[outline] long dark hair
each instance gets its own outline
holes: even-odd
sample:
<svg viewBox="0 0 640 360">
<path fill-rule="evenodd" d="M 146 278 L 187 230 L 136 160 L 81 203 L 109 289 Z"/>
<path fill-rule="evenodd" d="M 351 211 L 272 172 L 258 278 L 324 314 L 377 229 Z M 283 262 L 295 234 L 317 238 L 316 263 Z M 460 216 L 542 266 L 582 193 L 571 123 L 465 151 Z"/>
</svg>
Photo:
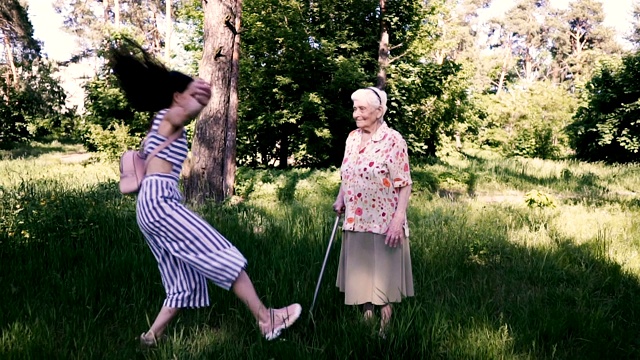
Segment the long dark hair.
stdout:
<svg viewBox="0 0 640 360">
<path fill-rule="evenodd" d="M 135 110 L 155 112 L 167 108 L 171 105 L 175 92 L 183 93 L 194 78 L 177 71 L 170 71 L 163 64 L 142 48 L 138 43 L 128 38 L 122 38 L 112 41 L 109 47 L 107 57 L 108 65 L 117 79 L 120 87 L 129 103 Z"/>
</svg>

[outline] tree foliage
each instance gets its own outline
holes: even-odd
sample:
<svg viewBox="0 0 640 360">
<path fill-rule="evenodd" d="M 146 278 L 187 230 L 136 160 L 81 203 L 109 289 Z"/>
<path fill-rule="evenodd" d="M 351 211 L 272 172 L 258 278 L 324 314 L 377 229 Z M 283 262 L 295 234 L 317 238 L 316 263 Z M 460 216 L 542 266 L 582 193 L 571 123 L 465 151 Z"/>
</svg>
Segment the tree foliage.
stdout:
<svg viewBox="0 0 640 360">
<path fill-rule="evenodd" d="M 433 156 L 445 139 L 459 132 L 465 141 L 500 149 L 504 154 L 548 158 L 567 156 L 570 145 L 582 159 L 601 159 L 603 146 L 618 146 L 620 159 L 607 155 L 607 161 L 627 161 L 626 153 L 635 149 L 633 126 L 636 99 L 614 105 L 631 93 L 613 87 L 632 89 L 631 78 L 622 76 L 632 67 L 632 60 L 614 61 L 621 50 L 611 29 L 604 26 L 603 4 L 596 0 L 574 0 L 560 10 L 549 0 L 518 0 L 503 14 L 488 18 L 491 0 L 344 0 L 244 0 L 241 29 L 235 29 L 242 38 L 238 87 L 238 162 L 245 166 L 326 166 L 339 164 L 348 132 L 353 129 L 350 94 L 357 88 L 376 85 L 384 73 L 389 108 L 385 120 L 405 136 L 412 156 Z M 84 40 L 82 56 L 94 56 L 100 65 L 101 42 L 123 32 L 145 44 L 157 57 L 166 50 L 165 31 L 168 19 L 173 22 L 174 40 L 182 46 L 172 48 L 172 67 L 193 75 L 202 73 L 204 29 L 202 0 L 55 0 L 56 9 L 64 16 L 67 30 Z M 13 134 L 12 140 L 27 139 L 44 129 L 64 128 L 64 94 L 50 73 L 56 68 L 39 58 L 39 43 L 33 38 L 31 25 L 18 0 L 9 0 L 0 4 L 0 29 L 3 43 L 0 65 L 1 116 L 0 135 Z M 132 112 L 106 72 L 101 72 L 86 85 L 85 139 L 90 147 L 104 149 L 139 138 L 146 129 L 149 115 Z M 175 12 L 168 16 L 163 12 L 168 4 Z M 117 141 L 106 141 L 110 132 Z M 602 59 L 607 64 L 598 69 L 597 65 Z M 580 101 L 586 104 L 576 112 Z M 640 3 L 635 2 L 635 17 Z M 214 56 L 226 56 L 222 50 Z"/>
<path fill-rule="evenodd" d="M 508 92 L 499 95 L 487 94 L 480 97 L 481 107 L 485 110 L 478 123 L 479 127 L 471 127 L 470 132 L 477 134 L 478 144 L 497 149 L 507 155 L 552 159 L 569 153 L 568 140 L 564 132 L 564 128 L 571 123 L 573 114 L 578 105 L 577 99 L 569 95 L 564 87 L 548 81 L 534 83 L 527 87 L 514 88 Z"/>
<path fill-rule="evenodd" d="M 307 2 L 295 0 L 283 1 L 252 0 L 245 3 L 240 89 L 239 155 L 244 164 L 285 166 L 292 161 L 297 165 L 322 166 L 340 163 L 347 134 L 353 129 L 350 94 L 358 88 L 376 85 L 379 34 L 381 21 L 378 1 L 329 1 Z M 424 6 L 421 1 L 386 1 L 385 20 L 388 27 L 390 47 L 387 88 L 389 97 L 387 121 L 410 138 L 409 149 L 417 153 L 435 149 L 439 131 L 456 117 L 454 104 L 461 102 L 460 92 L 449 91 L 447 81 L 455 83 L 454 75 L 459 68 L 452 60 L 437 62 L 432 41 L 440 36 L 435 29 L 436 5 Z"/>
<path fill-rule="evenodd" d="M 166 39 L 167 22 L 172 21 L 165 11 L 169 2 L 170 8 L 176 7 L 183 1 L 179 0 L 54 0 L 54 8 L 64 19 L 64 30 L 73 35 L 79 42 L 80 52 L 74 55 L 70 60 L 75 62 L 85 58 L 97 58 L 100 47 L 104 40 L 123 32 L 136 39 L 142 39 L 149 52 L 160 57 L 167 46 Z"/>
<path fill-rule="evenodd" d="M 629 34 L 627 34 L 626 39 L 634 45 L 636 49 L 640 46 L 640 0 L 634 0 L 632 3 L 632 12 L 631 10 L 632 18 L 632 28 Z"/>
<path fill-rule="evenodd" d="M 621 61 L 612 60 L 604 63 L 588 83 L 586 87 L 586 105 L 579 108 L 574 117 L 575 122 L 567 128 L 578 158 L 590 161 L 623 162 L 631 162 L 638 161 L 640 148 L 640 86 L 637 80 L 640 75 L 640 53 L 623 56 Z"/>
<path fill-rule="evenodd" d="M 613 29 L 604 26 L 604 10 L 601 2 L 594 0 L 575 0 L 569 4 L 568 10 L 554 12 L 549 19 L 550 29 L 553 39 L 551 50 L 556 68 L 559 72 L 559 81 L 568 81 L 579 84 L 587 81 L 598 59 L 620 52 L 620 46 L 615 42 Z"/>
<path fill-rule="evenodd" d="M 28 18 L 26 9 L 18 0 L 8 0 L 0 3 L 0 63 L 0 141 L 5 147 L 14 142 L 26 141 L 38 135 L 42 135 L 60 130 L 63 126 L 65 114 L 64 110 L 65 94 L 58 82 L 52 75 L 55 67 L 40 55 L 41 48 L 39 43 L 33 36 L 33 28 Z"/>
</svg>

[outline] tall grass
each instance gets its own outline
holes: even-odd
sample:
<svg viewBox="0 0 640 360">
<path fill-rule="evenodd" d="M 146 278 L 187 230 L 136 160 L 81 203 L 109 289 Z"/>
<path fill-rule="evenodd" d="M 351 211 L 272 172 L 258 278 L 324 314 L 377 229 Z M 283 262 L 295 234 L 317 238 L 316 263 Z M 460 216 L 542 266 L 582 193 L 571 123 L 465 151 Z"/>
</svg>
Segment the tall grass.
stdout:
<svg viewBox="0 0 640 360">
<path fill-rule="evenodd" d="M 346 306 L 335 285 L 340 236 L 334 244 L 313 315 L 305 311 L 300 321 L 276 342 L 263 341 L 247 309 L 230 293 L 211 286 L 211 308 L 185 311 L 169 329 L 169 339 L 155 349 L 141 349 L 134 338 L 147 328 L 161 305 L 163 292 L 155 262 L 135 224 L 134 199 L 117 193 L 117 165 L 99 162 L 69 163 L 59 161 L 61 154 L 41 152 L 36 156 L 0 161 L 0 308 L 0 359 L 380 359 L 406 357 L 430 359 L 611 359 L 640 357 L 640 297 L 638 244 L 640 239 L 639 167 L 493 158 L 479 152 L 413 167 L 414 187 L 410 208 L 411 246 L 416 295 L 396 307 L 388 338 L 377 337 L 377 325 L 363 322 L 358 309 Z M 206 204 L 196 210 L 228 237 L 249 260 L 248 271 L 266 305 L 279 306 L 295 301 L 309 308 L 335 216 L 330 209 L 339 185 L 337 169 L 277 171 L 241 169 L 238 175 L 238 196 L 225 205 Z M 528 208 L 523 194 L 533 188 L 547 193 L 556 200 L 556 207 Z"/>
</svg>

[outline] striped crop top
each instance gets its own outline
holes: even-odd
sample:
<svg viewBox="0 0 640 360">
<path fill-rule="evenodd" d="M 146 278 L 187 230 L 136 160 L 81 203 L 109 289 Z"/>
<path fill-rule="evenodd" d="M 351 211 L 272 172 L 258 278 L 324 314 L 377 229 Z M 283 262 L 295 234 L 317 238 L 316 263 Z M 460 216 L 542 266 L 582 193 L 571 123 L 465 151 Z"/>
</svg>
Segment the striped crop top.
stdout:
<svg viewBox="0 0 640 360">
<path fill-rule="evenodd" d="M 188 146 L 186 136 L 186 132 L 183 128 L 182 132 L 182 136 L 179 137 L 166 147 L 159 152 L 156 156 L 167 161 L 173 165 L 171 175 L 172 175 L 179 179 L 183 164 L 188 154 Z M 151 129 L 143 144 L 143 153 L 148 156 L 157 147 L 165 141 L 168 138 L 159 134 L 158 131 L 159 125 L 167 112 L 168 112 L 168 108 L 158 112 L 154 118 Z"/>
</svg>

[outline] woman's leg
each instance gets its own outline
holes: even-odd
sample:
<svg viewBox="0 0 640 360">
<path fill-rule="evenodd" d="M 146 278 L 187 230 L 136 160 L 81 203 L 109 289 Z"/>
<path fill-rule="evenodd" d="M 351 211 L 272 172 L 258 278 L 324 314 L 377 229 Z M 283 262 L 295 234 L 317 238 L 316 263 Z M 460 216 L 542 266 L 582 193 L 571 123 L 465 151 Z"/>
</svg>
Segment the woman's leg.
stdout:
<svg viewBox="0 0 640 360">
<path fill-rule="evenodd" d="M 381 327 L 380 329 L 383 334 L 385 332 L 389 322 L 392 315 L 392 304 L 388 303 L 381 307 Z"/>
<path fill-rule="evenodd" d="M 301 306 L 298 304 L 292 304 L 284 308 L 278 309 L 274 309 L 266 308 L 259 298 L 251 281 L 247 273 L 242 270 L 233 285 L 232 290 L 237 297 L 244 302 L 251 312 L 256 320 L 263 336 L 269 340 L 277 338 L 282 330 L 287 328 L 297 320 L 301 313 Z"/>
<path fill-rule="evenodd" d="M 243 269 L 238 276 L 232 287 L 232 290 L 237 297 L 244 302 L 258 322 L 265 322 L 269 320 L 269 314 L 267 309 L 259 298 L 251 281 L 247 273 Z"/>
<path fill-rule="evenodd" d="M 363 315 L 365 320 L 370 320 L 372 319 L 374 315 L 374 311 L 375 307 L 371 302 L 366 302 L 368 303 L 363 304 Z"/>
<path fill-rule="evenodd" d="M 160 267 L 168 297 L 163 306 L 170 308 L 199 307 L 208 305 L 208 295 L 206 291 L 206 279 L 212 280 L 216 285 L 227 290 L 232 290 L 247 306 L 257 321 L 263 334 L 269 339 L 277 337 L 280 331 L 293 323 L 301 313 L 301 305 L 293 304 L 281 309 L 267 309 L 259 298 L 249 277 L 244 270 L 247 262 L 243 255 L 223 236 L 207 222 L 177 201 L 172 206 L 172 216 L 163 218 L 163 221 L 154 223 L 153 232 L 161 235 L 161 241 L 149 242 L 160 265 L 167 260 L 171 262 L 170 266 Z M 167 285 L 177 276 L 181 281 L 175 282 L 181 285 L 179 293 L 185 298 L 173 299 Z M 156 321 L 160 330 L 176 315 L 171 312 L 161 313 Z M 196 284 L 204 284 L 201 296 L 193 297 Z M 189 280 L 195 277 L 199 281 L 194 285 Z"/>
<path fill-rule="evenodd" d="M 146 333 L 142 334 L 144 341 L 154 343 L 163 335 L 165 330 L 168 325 L 175 317 L 179 313 L 179 308 L 174 308 L 163 306 L 157 316 L 154 322 Z"/>
</svg>

